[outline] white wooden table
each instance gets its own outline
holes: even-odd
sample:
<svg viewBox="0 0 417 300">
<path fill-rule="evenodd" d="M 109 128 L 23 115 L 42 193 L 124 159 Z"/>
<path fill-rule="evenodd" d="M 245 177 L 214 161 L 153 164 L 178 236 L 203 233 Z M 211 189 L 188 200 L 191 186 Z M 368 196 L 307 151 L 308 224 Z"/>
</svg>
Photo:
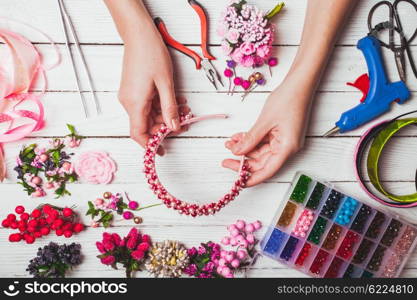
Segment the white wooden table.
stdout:
<svg viewBox="0 0 417 300">
<path fill-rule="evenodd" d="M 47 127 L 26 140 L 6 145 L 9 178 L 0 187 L 0 219 L 4 218 L 18 203 L 32 209 L 43 200 L 29 198 L 16 183 L 14 170 L 15 158 L 23 143 L 45 144 L 50 137 L 66 135 L 66 123 L 74 124 L 80 133 L 88 137 L 76 152 L 91 150 L 107 150 L 116 161 L 119 169 L 113 183 L 108 186 L 81 184 L 68 185 L 73 197 L 56 200 L 51 196 L 43 201 L 63 206 L 76 205 L 78 210 L 84 214 L 88 201 L 96 198 L 106 191 L 119 192 L 126 191 L 143 205 L 156 203 L 157 199 L 150 193 L 141 172 L 142 151 L 128 136 L 128 119 L 117 99 L 123 47 L 109 14 L 101 0 L 67 0 L 67 6 L 73 20 L 91 71 L 103 111 L 100 117 L 84 118 L 69 59 L 66 55 L 56 0 L 1 0 L 0 14 L 28 22 L 47 33 L 58 43 L 63 55 L 63 63 L 48 74 L 49 83 L 48 92 L 44 99 L 47 117 Z M 369 8 L 376 1 L 361 1 L 342 34 L 316 97 L 305 148 L 281 170 L 277 176 L 258 186 L 244 191 L 239 198 L 215 216 L 195 218 L 181 216 L 162 206 L 143 211 L 144 223 L 138 227 L 156 240 L 177 239 L 191 246 L 207 240 L 219 241 L 226 233 L 226 226 L 238 219 L 260 220 L 267 225 L 273 216 L 296 171 L 301 170 L 334 183 L 337 188 L 366 202 L 375 203 L 367 198 L 355 181 L 352 159 L 354 148 L 365 127 L 345 135 L 323 140 L 321 135 L 334 124 L 340 113 L 358 102 L 361 94 L 345 84 L 366 72 L 365 62 L 359 50 L 355 47 L 357 40 L 367 34 L 366 19 Z M 235 177 L 233 173 L 220 167 L 221 160 L 230 155 L 223 145 L 227 137 L 236 132 L 250 129 L 270 90 L 283 79 L 297 50 L 305 14 L 306 0 L 287 1 L 285 11 L 276 18 L 278 29 L 275 50 L 280 62 L 274 70 L 274 78 L 264 87 L 251 95 L 241 104 L 239 96 L 230 97 L 223 93 L 215 93 L 203 74 L 195 72 L 194 63 L 189 58 L 173 52 L 176 82 L 179 93 L 185 96 L 195 114 L 226 113 L 232 117 L 224 121 L 208 121 L 193 125 L 189 131 L 167 143 L 168 155 L 160 159 L 158 166 L 162 179 L 173 193 L 183 199 L 196 199 L 203 202 L 215 199 L 228 189 Z M 53 236 L 37 241 L 34 245 L 12 244 L 7 241 L 10 230 L 0 229 L 0 277 L 25 277 L 28 260 L 34 256 L 37 248 L 51 241 L 64 242 L 81 242 L 85 256 L 84 262 L 69 276 L 78 277 L 122 277 L 123 273 L 101 265 L 96 257 L 95 241 L 99 239 L 104 229 L 89 229 L 70 240 Z M 415 131 L 409 130 L 390 147 L 384 160 L 387 184 L 398 192 L 413 192 L 417 142 Z M 198 18 L 185 0 L 148 1 L 151 14 L 162 16 L 174 37 L 190 45 L 199 45 Z M 247 275 L 255 277 L 295 277 L 303 275 L 267 258 L 261 258 Z M 219 46 L 220 41 L 215 32 L 215 23 L 226 1 L 200 0 L 208 12 L 213 25 L 210 32 L 212 51 L 219 59 L 215 64 L 221 72 L 224 67 L 224 57 Z M 0 26 L 18 31 L 34 41 L 48 59 L 53 59 L 51 47 L 37 34 L 21 26 L 1 21 Z M 395 105 L 388 117 L 416 108 L 417 81 L 409 76 L 409 85 L 414 99 L 402 106 Z M 417 209 L 398 209 L 394 212 L 417 224 Z M 417 275 L 417 253 L 407 264 L 403 275 L 409 277 Z M 405 22 L 412 28 L 417 25 L 416 13 L 404 11 Z M 122 221 L 110 230 L 124 235 L 132 223 Z M 397 78 L 393 57 L 389 54 L 387 63 L 392 78 Z M 276 1 L 260 0 L 254 2 L 264 9 L 270 8 Z M 89 102 L 90 111 L 94 111 L 93 103 Z M 83 73 L 84 89 L 88 87 Z M 417 52 L 416 41 L 411 50 Z M 137 273 L 140 278 L 147 273 Z"/>
</svg>

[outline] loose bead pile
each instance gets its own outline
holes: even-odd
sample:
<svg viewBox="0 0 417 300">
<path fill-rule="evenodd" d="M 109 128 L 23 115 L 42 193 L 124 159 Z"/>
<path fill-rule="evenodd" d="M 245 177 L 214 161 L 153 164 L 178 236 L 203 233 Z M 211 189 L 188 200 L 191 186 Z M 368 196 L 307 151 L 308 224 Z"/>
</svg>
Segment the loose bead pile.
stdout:
<svg viewBox="0 0 417 300">
<path fill-rule="evenodd" d="M 333 224 L 322 246 L 323 248 L 330 251 L 331 250 L 335 249 L 336 247 L 337 242 L 341 236 L 342 232 L 342 227 L 338 225 L 334 224 Z"/>
<path fill-rule="evenodd" d="M 336 256 L 333 260 L 326 273 L 324 276 L 324 278 L 338 278 L 339 272 L 344 262 L 343 260 L 337 257 Z"/>
<path fill-rule="evenodd" d="M 319 251 L 312 264 L 310 268 L 310 272 L 316 275 L 319 275 L 321 272 L 324 265 L 329 257 L 329 253 L 323 250 L 319 250 Z"/>
<path fill-rule="evenodd" d="M 297 221 L 297 222 L 294 229 L 292 233 L 295 237 L 299 237 L 304 238 L 306 235 L 311 225 L 314 218 L 314 214 L 311 210 L 305 209 L 301 214 Z"/>
<path fill-rule="evenodd" d="M 389 247 L 390 246 L 391 246 L 395 238 L 398 236 L 403 225 L 400 221 L 393 219 L 392 219 L 383 236 L 381 240 L 381 244 L 382 244 Z"/>
<path fill-rule="evenodd" d="M 297 245 L 299 241 L 297 238 L 290 236 L 281 254 L 280 253 L 280 258 L 285 260 L 288 261 L 291 259 L 296 249 Z"/>
<path fill-rule="evenodd" d="M 340 204 L 343 197 L 343 194 L 335 190 L 332 190 L 321 210 L 320 215 L 321 215 L 330 219 L 332 219 L 338 208 Z"/>
<path fill-rule="evenodd" d="M 374 247 L 374 243 L 372 241 L 365 239 L 364 238 L 352 260 L 352 262 L 356 263 L 357 264 L 361 264 L 366 260 L 370 253 L 372 248 Z"/>
<path fill-rule="evenodd" d="M 350 223 L 355 211 L 357 206 L 358 206 L 358 201 L 352 198 L 348 197 L 344 202 L 339 211 L 336 217 L 335 222 L 336 222 L 341 225 L 346 225 Z"/>
<path fill-rule="evenodd" d="M 311 178 L 305 175 L 301 175 L 290 197 L 290 199 L 296 201 L 294 202 L 303 203 L 307 194 L 309 185 L 312 180 Z"/>
<path fill-rule="evenodd" d="M 311 244 L 305 243 L 302 249 L 299 254 L 295 263 L 295 265 L 302 266 L 304 263 L 306 259 L 309 255 L 312 248 Z"/>
<path fill-rule="evenodd" d="M 317 245 L 319 244 L 322 236 L 325 231 L 326 227 L 328 221 L 325 219 L 321 217 L 318 217 L 309 235 L 308 240 L 309 241 L 310 241 Z"/>
<path fill-rule="evenodd" d="M 240 192 L 245 186 L 250 176 L 249 168 L 244 157 L 242 159 L 238 178 L 234 183 L 230 192 L 223 196 L 218 202 L 202 205 L 192 204 L 178 199 L 169 193 L 159 180 L 155 166 L 155 157 L 159 147 L 165 138 L 171 131 L 166 125 L 162 125 L 158 132 L 151 137 L 148 141 L 144 157 L 144 171 L 148 184 L 155 195 L 169 208 L 176 210 L 181 214 L 189 215 L 193 217 L 205 215 L 212 215 L 219 211 L 238 196 Z M 182 126 L 206 119 L 211 118 L 225 118 L 225 115 L 214 115 L 202 117 L 194 117 L 190 112 L 189 114 L 180 116 L 181 127 Z"/>
<path fill-rule="evenodd" d="M 306 207 L 311 209 L 314 210 L 318 207 L 322 196 L 325 190 L 325 186 L 321 183 L 317 183 L 306 205 Z"/>
<path fill-rule="evenodd" d="M 296 211 L 297 207 L 294 203 L 288 202 L 287 203 L 277 223 L 279 226 L 286 227 L 292 222 L 292 218 L 293 218 Z"/>
<path fill-rule="evenodd" d="M 367 266 L 367 270 L 368 269 L 372 271 L 378 271 L 381 265 L 383 259 L 385 255 L 385 253 L 387 249 L 384 247 L 380 245 L 376 248 L 376 249 L 374 253 Z"/>
<path fill-rule="evenodd" d="M 172 277 L 170 278 L 180 277 L 183 273 L 184 268 L 188 265 L 189 259 L 186 247 L 178 241 L 170 241 L 166 240 L 166 241 L 159 243 L 154 243 L 151 249 L 150 248 L 149 256 L 145 263 L 145 267 L 150 273 L 156 277 Z"/>
<path fill-rule="evenodd" d="M 353 250 L 355 246 L 359 241 L 360 240 L 360 236 L 356 233 L 352 231 L 348 231 L 338 250 L 337 254 L 341 257 L 345 259 L 349 259 L 353 254 Z"/>
<path fill-rule="evenodd" d="M 363 203 L 359 211 L 358 212 L 356 217 L 353 222 L 351 226 L 351 229 L 359 233 L 363 233 L 365 226 L 372 212 L 372 209 L 368 206 L 364 204 Z"/>
<path fill-rule="evenodd" d="M 381 228 L 384 223 L 386 219 L 386 217 L 383 213 L 379 212 L 377 212 L 374 218 L 369 226 L 367 231 L 365 235 L 370 238 L 375 239 L 379 236 L 380 233 L 382 228 Z"/>
</svg>

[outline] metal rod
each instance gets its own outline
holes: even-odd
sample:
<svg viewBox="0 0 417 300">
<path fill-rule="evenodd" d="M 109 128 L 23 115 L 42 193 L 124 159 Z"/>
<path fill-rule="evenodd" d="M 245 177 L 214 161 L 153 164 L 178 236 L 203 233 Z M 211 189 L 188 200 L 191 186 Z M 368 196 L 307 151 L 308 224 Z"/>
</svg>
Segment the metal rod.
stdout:
<svg viewBox="0 0 417 300">
<path fill-rule="evenodd" d="M 86 118 L 88 118 L 88 112 L 86 104 L 86 100 L 81 90 L 81 84 L 79 76 L 76 67 L 73 55 L 70 46 L 69 38 L 66 26 L 64 14 L 62 5 L 61 0 L 58 0 L 62 24 L 63 31 L 65 36 L 65 42 L 67 51 L 69 56 L 71 60 L 72 67 L 75 77 L 78 90 L 81 100 L 85 115 Z"/>
<path fill-rule="evenodd" d="M 62 12 L 66 20 L 74 40 L 76 49 L 81 59 L 84 68 L 87 75 L 89 87 L 96 107 L 96 110 L 97 114 L 101 114 L 101 110 L 100 106 L 94 87 L 93 82 L 90 71 L 86 62 L 85 58 L 81 49 L 79 40 L 76 33 L 75 28 L 71 19 L 70 16 L 67 11 L 63 0 L 58 0 L 62 9 Z"/>
</svg>

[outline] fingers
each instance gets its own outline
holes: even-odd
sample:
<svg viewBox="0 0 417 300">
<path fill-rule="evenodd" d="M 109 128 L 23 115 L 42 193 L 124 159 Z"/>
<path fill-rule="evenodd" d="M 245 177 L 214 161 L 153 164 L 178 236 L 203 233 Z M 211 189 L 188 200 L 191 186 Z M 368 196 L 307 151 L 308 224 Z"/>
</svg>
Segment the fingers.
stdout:
<svg viewBox="0 0 417 300">
<path fill-rule="evenodd" d="M 144 148 L 146 148 L 147 142 L 149 138 L 148 129 L 148 119 L 149 109 L 143 108 L 137 113 L 129 113 L 130 119 L 130 135 L 132 139 L 138 143 Z"/>
<path fill-rule="evenodd" d="M 269 130 L 258 122 L 249 130 L 249 132 L 242 134 L 235 135 L 232 139 L 232 143 L 228 143 L 232 152 L 236 155 L 245 155 L 256 147 L 263 139 Z"/>
<path fill-rule="evenodd" d="M 165 123 L 171 130 L 176 131 L 180 130 L 180 121 L 178 111 L 178 106 L 176 100 L 175 94 L 174 87 L 172 80 L 165 80 L 165 78 L 156 83 L 159 94 L 159 99 L 160 97 L 162 115 Z"/>
</svg>

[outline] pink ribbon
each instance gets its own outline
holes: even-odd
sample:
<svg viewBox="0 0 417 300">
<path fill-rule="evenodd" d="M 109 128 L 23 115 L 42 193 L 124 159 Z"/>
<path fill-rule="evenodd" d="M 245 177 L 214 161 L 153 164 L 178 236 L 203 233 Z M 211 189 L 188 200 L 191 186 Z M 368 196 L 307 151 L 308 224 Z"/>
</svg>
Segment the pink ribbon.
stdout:
<svg viewBox="0 0 417 300">
<path fill-rule="evenodd" d="M 0 101 L 3 101 L 0 116 L 0 123 L 10 123 L 5 132 L 0 134 L 0 143 L 4 143 L 16 141 L 24 138 L 33 132 L 41 129 L 44 125 L 44 109 L 40 100 L 45 92 L 47 83 L 45 74 L 46 70 L 52 69 L 59 64 L 61 59 L 57 47 L 47 35 L 33 27 L 20 21 L 16 21 L 5 18 L 0 18 L 19 23 L 31 28 L 47 38 L 54 47 L 58 58 L 55 64 L 47 68 L 43 66 L 41 59 L 41 55 L 31 42 L 22 36 L 14 32 L 0 28 L 0 40 L 4 42 L 8 48 L 9 55 L 3 57 L 0 66 Z M 29 91 L 38 77 L 42 77 L 44 83 L 41 92 L 35 94 Z M 37 108 L 38 112 L 24 109 L 18 109 L 18 106 L 25 101 L 33 101 Z M 5 161 L 1 158 L 0 165 L 0 181 L 5 177 Z M 25 124 L 13 127 L 14 122 L 21 119 L 31 120 Z M 4 112 L 10 102 L 16 102 L 11 110 Z M 2 150 L 0 144 L 0 152 Z"/>
</svg>

